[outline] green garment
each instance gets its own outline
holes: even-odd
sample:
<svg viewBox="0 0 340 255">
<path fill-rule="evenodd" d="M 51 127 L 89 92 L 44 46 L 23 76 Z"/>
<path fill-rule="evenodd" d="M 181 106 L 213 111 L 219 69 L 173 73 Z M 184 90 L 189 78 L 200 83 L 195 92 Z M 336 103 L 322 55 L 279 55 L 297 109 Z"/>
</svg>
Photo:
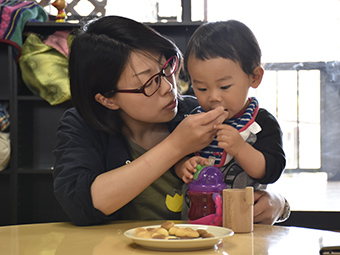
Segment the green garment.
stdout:
<svg viewBox="0 0 340 255">
<path fill-rule="evenodd" d="M 183 182 L 172 174 L 170 169 L 159 178 L 128 204 L 119 210 L 120 219 L 138 219 L 145 220 L 154 219 L 175 220 L 179 220 L 181 217 L 181 210 L 183 201 L 182 188 Z M 147 151 L 130 140 L 129 142 L 132 158 L 135 159 Z"/>
<path fill-rule="evenodd" d="M 63 54 L 56 49 L 42 42 L 36 34 L 29 34 L 22 47 L 22 54 L 19 60 L 19 64 L 21 69 L 22 78 L 27 87 L 34 93 L 42 97 L 52 105 L 56 105 L 65 102 L 71 98 L 69 77 L 68 74 L 68 57 Z"/>
</svg>

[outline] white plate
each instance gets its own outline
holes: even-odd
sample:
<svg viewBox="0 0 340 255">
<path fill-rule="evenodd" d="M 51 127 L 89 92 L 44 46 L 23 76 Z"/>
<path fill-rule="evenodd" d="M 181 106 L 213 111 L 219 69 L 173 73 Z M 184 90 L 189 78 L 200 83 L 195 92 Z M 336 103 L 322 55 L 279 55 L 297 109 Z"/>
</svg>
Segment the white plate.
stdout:
<svg viewBox="0 0 340 255">
<path fill-rule="evenodd" d="M 192 250 L 207 249 L 212 247 L 222 242 L 222 239 L 229 236 L 231 236 L 235 233 L 230 229 L 222 227 L 204 225 L 186 224 L 174 224 L 181 228 L 189 227 L 195 230 L 198 229 L 203 229 L 210 233 L 214 234 L 214 237 L 208 238 L 184 239 L 167 240 L 161 239 L 148 239 L 139 237 L 135 237 L 135 228 L 125 231 L 124 235 L 129 238 L 133 240 L 137 244 L 143 246 L 144 248 L 156 250 L 176 251 L 183 250 Z M 160 227 L 160 225 L 155 225 L 151 226 L 145 226 L 142 228 L 153 228 Z"/>
</svg>

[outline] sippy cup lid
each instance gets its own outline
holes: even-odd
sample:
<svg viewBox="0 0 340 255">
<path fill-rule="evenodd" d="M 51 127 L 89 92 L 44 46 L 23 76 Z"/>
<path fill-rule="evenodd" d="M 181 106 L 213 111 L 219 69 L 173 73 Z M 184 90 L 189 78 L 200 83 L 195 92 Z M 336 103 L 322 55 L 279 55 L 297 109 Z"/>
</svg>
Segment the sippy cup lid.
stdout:
<svg viewBox="0 0 340 255">
<path fill-rule="evenodd" d="M 223 175 L 219 168 L 218 168 L 214 166 L 207 166 L 203 167 L 203 169 L 200 165 L 197 170 L 197 174 L 189 185 L 188 187 L 189 191 L 204 192 L 219 192 L 226 188 L 226 184 L 223 181 Z"/>
</svg>

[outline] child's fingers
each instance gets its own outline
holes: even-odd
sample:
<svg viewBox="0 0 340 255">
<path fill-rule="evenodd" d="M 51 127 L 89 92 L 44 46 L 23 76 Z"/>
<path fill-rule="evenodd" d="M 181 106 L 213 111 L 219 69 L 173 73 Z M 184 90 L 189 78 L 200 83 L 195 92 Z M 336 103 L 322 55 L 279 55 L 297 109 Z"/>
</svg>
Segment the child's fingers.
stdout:
<svg viewBox="0 0 340 255">
<path fill-rule="evenodd" d="M 187 168 L 188 172 L 191 172 L 189 173 L 193 174 L 197 171 L 196 167 L 190 167 L 192 168 Z"/>
<path fill-rule="evenodd" d="M 208 165 L 209 163 L 209 159 L 205 158 L 201 158 L 200 162 L 198 163 L 201 165 Z"/>
<path fill-rule="evenodd" d="M 192 179 L 193 177 L 193 175 L 189 172 L 188 172 L 184 174 L 185 177 L 189 179 Z"/>
<path fill-rule="evenodd" d="M 187 165 L 187 170 L 191 172 L 191 173 L 195 173 L 197 171 L 196 166 L 197 168 L 197 162 L 196 161 L 194 162 L 189 162 L 191 163 Z"/>
<path fill-rule="evenodd" d="M 185 176 L 182 177 L 184 178 L 182 178 L 185 183 L 190 183 L 192 179 L 193 178 L 189 178 Z"/>
</svg>

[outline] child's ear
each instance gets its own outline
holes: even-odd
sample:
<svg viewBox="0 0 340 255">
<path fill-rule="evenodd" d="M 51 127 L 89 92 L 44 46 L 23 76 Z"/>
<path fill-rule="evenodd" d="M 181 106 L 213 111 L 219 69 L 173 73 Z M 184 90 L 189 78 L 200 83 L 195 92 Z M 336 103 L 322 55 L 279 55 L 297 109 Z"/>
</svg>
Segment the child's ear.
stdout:
<svg viewBox="0 0 340 255">
<path fill-rule="evenodd" d="M 118 110 L 119 108 L 120 107 L 116 104 L 114 99 L 112 98 L 107 98 L 102 95 L 103 94 L 97 93 L 95 96 L 95 100 L 104 106 L 112 110 Z"/>
<path fill-rule="evenodd" d="M 254 69 L 254 74 L 252 76 L 252 80 L 251 87 L 253 88 L 257 88 L 260 84 L 262 80 L 264 72 L 263 68 L 260 66 L 259 66 Z"/>
</svg>

